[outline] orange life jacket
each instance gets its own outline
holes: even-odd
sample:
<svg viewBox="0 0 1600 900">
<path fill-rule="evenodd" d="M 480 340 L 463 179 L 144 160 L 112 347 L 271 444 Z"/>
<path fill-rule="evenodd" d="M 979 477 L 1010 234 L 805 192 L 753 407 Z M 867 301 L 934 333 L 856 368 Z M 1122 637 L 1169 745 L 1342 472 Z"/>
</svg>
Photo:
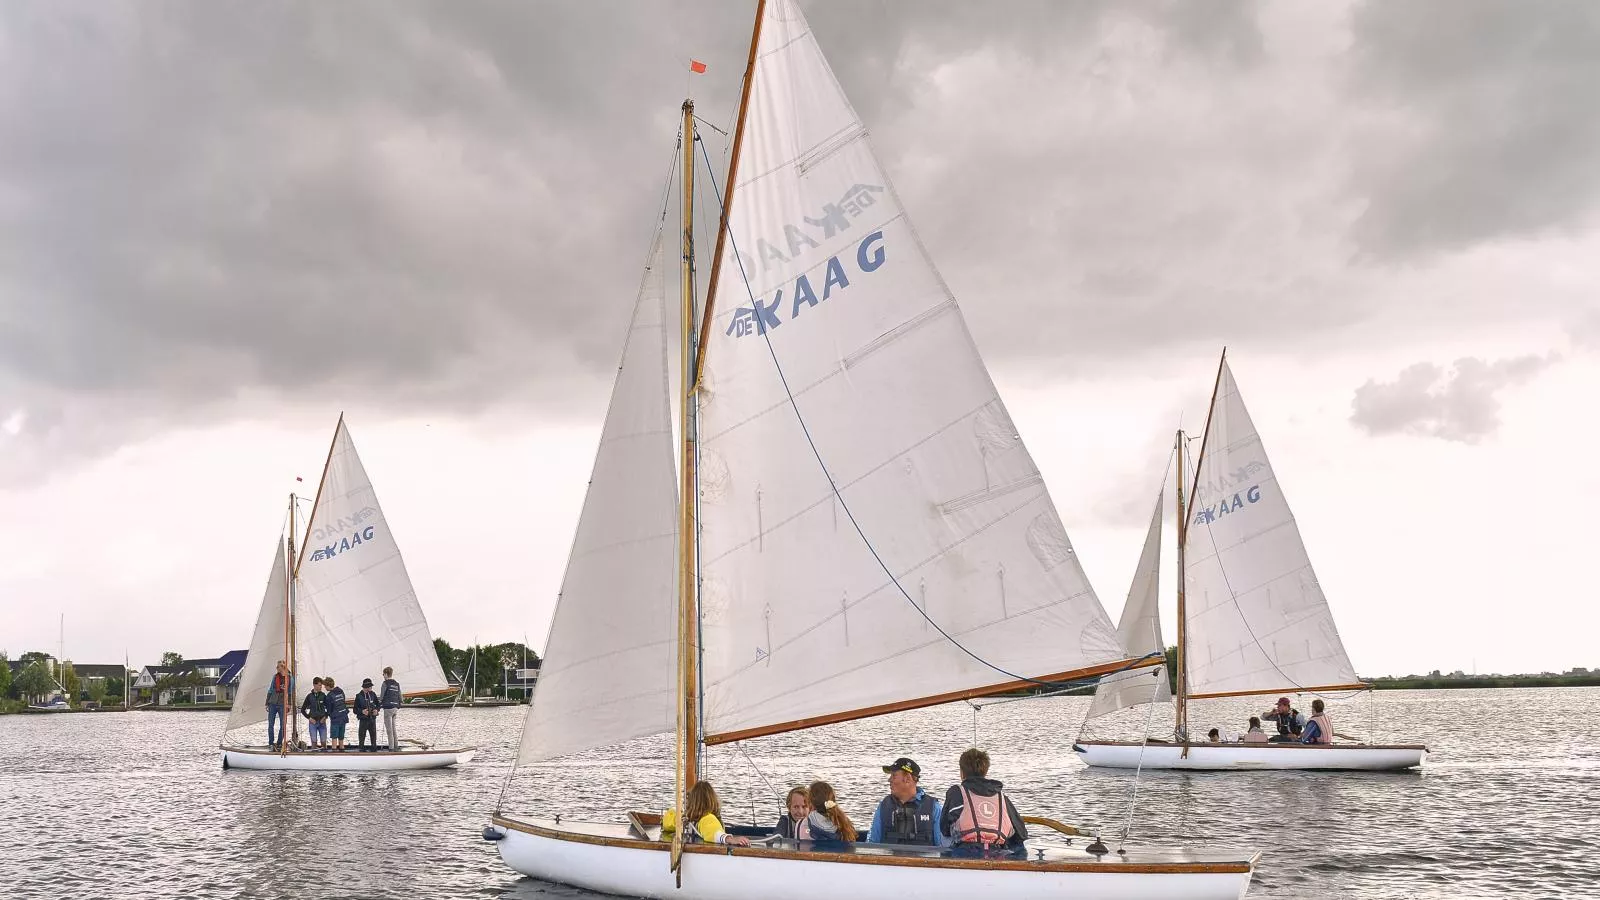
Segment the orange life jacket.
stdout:
<svg viewBox="0 0 1600 900">
<path fill-rule="evenodd" d="M 1312 716 L 1311 721 L 1316 722 L 1319 729 L 1319 734 L 1316 743 L 1321 744 L 1331 744 L 1333 741 L 1333 727 L 1326 713 Z"/>
<path fill-rule="evenodd" d="M 1006 808 L 1006 802 L 1002 791 L 990 797 L 972 794 L 966 787 L 960 786 L 964 803 L 952 830 L 952 844 L 977 843 L 985 849 L 1007 843 L 1016 832 Z"/>
</svg>

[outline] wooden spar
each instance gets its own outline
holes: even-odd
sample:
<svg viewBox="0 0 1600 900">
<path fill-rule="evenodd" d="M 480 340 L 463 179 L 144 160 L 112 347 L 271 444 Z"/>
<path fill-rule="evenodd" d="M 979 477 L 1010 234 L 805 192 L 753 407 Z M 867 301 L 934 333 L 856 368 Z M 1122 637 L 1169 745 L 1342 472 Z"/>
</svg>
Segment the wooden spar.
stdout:
<svg viewBox="0 0 1600 900">
<path fill-rule="evenodd" d="M 1188 684 L 1186 653 L 1185 573 L 1184 564 L 1188 523 L 1188 510 L 1184 504 L 1183 483 L 1185 475 L 1183 468 L 1183 444 L 1180 431 L 1179 456 L 1179 489 L 1180 525 L 1178 551 L 1179 566 L 1178 579 L 1178 617 L 1179 621 L 1178 668 L 1177 727 L 1180 739 L 1188 741 L 1187 716 Z M 1219 364 L 1203 433 L 1200 452 L 1196 463 L 1194 481 L 1188 499 L 1192 503 L 1199 489 L 1199 483 L 1222 374 L 1226 361 L 1226 348 L 1224 346 Z M 1184 753 L 1187 757 L 1188 748 L 1186 743 Z"/>
<path fill-rule="evenodd" d="M 311 514 L 308 520 L 308 526 L 315 521 L 315 517 L 323 490 L 325 486 L 333 452 L 337 444 L 338 435 L 343 428 L 343 415 L 341 411 L 325 462 L 324 467 L 313 502 Z M 299 568 L 302 560 L 293 554 L 292 541 L 294 533 L 291 513 L 291 566 L 290 571 L 291 581 L 297 577 Z M 300 556 L 303 556 L 304 548 L 302 546 Z"/>
<path fill-rule="evenodd" d="M 752 85 L 754 77 L 766 0 L 757 0 L 755 17 L 746 70 L 743 82 L 724 189 L 724 194 L 711 267 L 707 298 L 700 327 L 700 334 L 710 333 L 718 284 L 732 209 Z M 685 392 L 691 396 L 698 390 L 704 369 L 704 350 L 696 358 L 690 390 Z M 686 149 L 686 154 L 693 155 L 693 144 Z"/>
<path fill-rule="evenodd" d="M 281 710 L 280 727 L 281 754 L 287 754 L 294 741 L 285 735 L 293 719 L 294 739 L 298 738 L 298 715 L 290 715 L 294 704 L 295 683 L 294 620 L 294 585 L 295 581 L 294 540 L 296 529 L 296 495 L 291 492 L 289 499 L 288 526 L 286 539 L 285 566 L 285 661 L 288 667 Z"/>
<path fill-rule="evenodd" d="M 703 738 L 705 744 L 713 745 L 800 730 L 841 722 L 873 717 L 886 714 L 1035 687 L 1042 682 L 1055 683 L 1162 665 L 1165 659 L 1129 658 L 1085 668 L 1041 676 L 1033 679 L 1008 681 L 981 687 L 934 695 L 737 731 L 707 734 Z"/>
<path fill-rule="evenodd" d="M 1186 643 L 1185 552 L 1187 513 L 1184 483 L 1186 476 L 1184 461 L 1185 448 L 1184 433 L 1180 428 L 1176 434 L 1175 454 L 1177 471 L 1176 499 L 1177 503 L 1177 540 L 1176 563 L 1177 572 L 1176 597 L 1177 636 L 1175 684 L 1176 733 L 1186 739 L 1187 735 L 1187 684 L 1185 655 Z"/>
<path fill-rule="evenodd" d="M 1363 682 L 1303 687 L 1299 686 L 1269 689 L 1257 689 L 1196 694 L 1192 695 L 1192 699 L 1210 699 L 1255 696 L 1340 692 L 1349 691 L 1364 691 L 1372 689 L 1372 685 Z"/>
<path fill-rule="evenodd" d="M 678 743 L 679 768 L 676 798 L 678 819 L 682 823 L 687 794 L 698 779 L 699 726 L 698 629 L 695 554 L 697 539 L 695 509 L 696 488 L 695 459 L 694 373 L 696 356 L 693 208 L 693 179 L 696 145 L 693 101 L 686 99 L 682 106 L 683 162 L 682 177 L 681 286 L 681 332 L 680 347 L 682 387 L 680 415 L 681 452 L 680 519 L 679 526 Z M 684 828 L 680 826 L 674 834 L 670 864 L 682 879 L 680 869 Z"/>
</svg>

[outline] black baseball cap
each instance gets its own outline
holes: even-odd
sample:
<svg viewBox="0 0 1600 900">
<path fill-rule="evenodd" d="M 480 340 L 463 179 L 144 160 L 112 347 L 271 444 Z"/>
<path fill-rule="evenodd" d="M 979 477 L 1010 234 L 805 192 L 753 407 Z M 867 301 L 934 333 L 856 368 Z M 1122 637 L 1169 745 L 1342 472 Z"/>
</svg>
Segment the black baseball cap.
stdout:
<svg viewBox="0 0 1600 900">
<path fill-rule="evenodd" d="M 370 687 L 373 685 L 373 681 L 369 678 L 364 678 L 362 682 L 362 687 Z"/>
<path fill-rule="evenodd" d="M 911 774 L 915 778 L 920 778 L 920 766 L 912 759 L 906 757 L 902 757 L 897 759 L 891 764 L 882 767 L 882 771 L 886 773 L 892 773 L 896 771 L 905 771 Z"/>
</svg>

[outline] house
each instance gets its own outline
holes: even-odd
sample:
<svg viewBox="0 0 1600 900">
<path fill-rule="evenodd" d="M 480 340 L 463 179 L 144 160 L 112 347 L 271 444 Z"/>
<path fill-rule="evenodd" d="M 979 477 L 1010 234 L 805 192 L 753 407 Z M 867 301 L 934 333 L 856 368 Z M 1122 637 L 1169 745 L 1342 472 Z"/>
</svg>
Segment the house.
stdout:
<svg viewBox="0 0 1600 900">
<path fill-rule="evenodd" d="M 97 684 L 102 691 L 106 689 L 109 682 L 114 679 L 124 683 L 133 673 L 122 664 L 77 664 L 68 661 L 81 683 L 80 693 L 93 694 Z M 123 698 L 120 692 L 117 696 L 107 698 L 108 702 L 120 704 Z"/>
<path fill-rule="evenodd" d="M 168 705 L 174 701 L 174 694 L 186 696 L 194 703 L 232 705 L 247 658 L 248 650 L 234 650 L 215 658 L 193 659 L 174 666 L 153 665 L 142 667 L 133 683 L 134 691 L 148 702 L 154 701 L 159 705 Z M 193 682 L 177 689 L 161 690 L 158 697 L 156 687 L 163 679 Z"/>
</svg>

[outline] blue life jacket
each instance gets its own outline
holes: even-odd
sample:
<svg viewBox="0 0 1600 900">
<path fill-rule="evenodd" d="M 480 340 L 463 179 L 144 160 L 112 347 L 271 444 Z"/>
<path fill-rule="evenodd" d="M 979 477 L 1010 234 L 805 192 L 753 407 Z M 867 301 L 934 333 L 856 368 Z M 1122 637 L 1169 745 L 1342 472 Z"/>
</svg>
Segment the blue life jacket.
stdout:
<svg viewBox="0 0 1600 900">
<path fill-rule="evenodd" d="M 917 797 L 906 803 L 899 803 L 891 793 L 881 800 L 876 815 L 876 821 L 881 823 L 881 842 L 889 844 L 934 845 L 938 843 L 936 836 L 935 797 L 924 791 L 919 791 Z"/>
<path fill-rule="evenodd" d="M 346 696 L 342 688 L 336 686 L 325 695 L 325 707 L 329 716 L 334 724 L 345 725 L 349 720 L 349 711 L 346 701 Z"/>
<path fill-rule="evenodd" d="M 381 706 L 385 709 L 391 709 L 398 708 L 402 705 L 403 697 L 400 686 L 397 681 L 392 678 L 388 678 L 382 683 Z"/>
</svg>

